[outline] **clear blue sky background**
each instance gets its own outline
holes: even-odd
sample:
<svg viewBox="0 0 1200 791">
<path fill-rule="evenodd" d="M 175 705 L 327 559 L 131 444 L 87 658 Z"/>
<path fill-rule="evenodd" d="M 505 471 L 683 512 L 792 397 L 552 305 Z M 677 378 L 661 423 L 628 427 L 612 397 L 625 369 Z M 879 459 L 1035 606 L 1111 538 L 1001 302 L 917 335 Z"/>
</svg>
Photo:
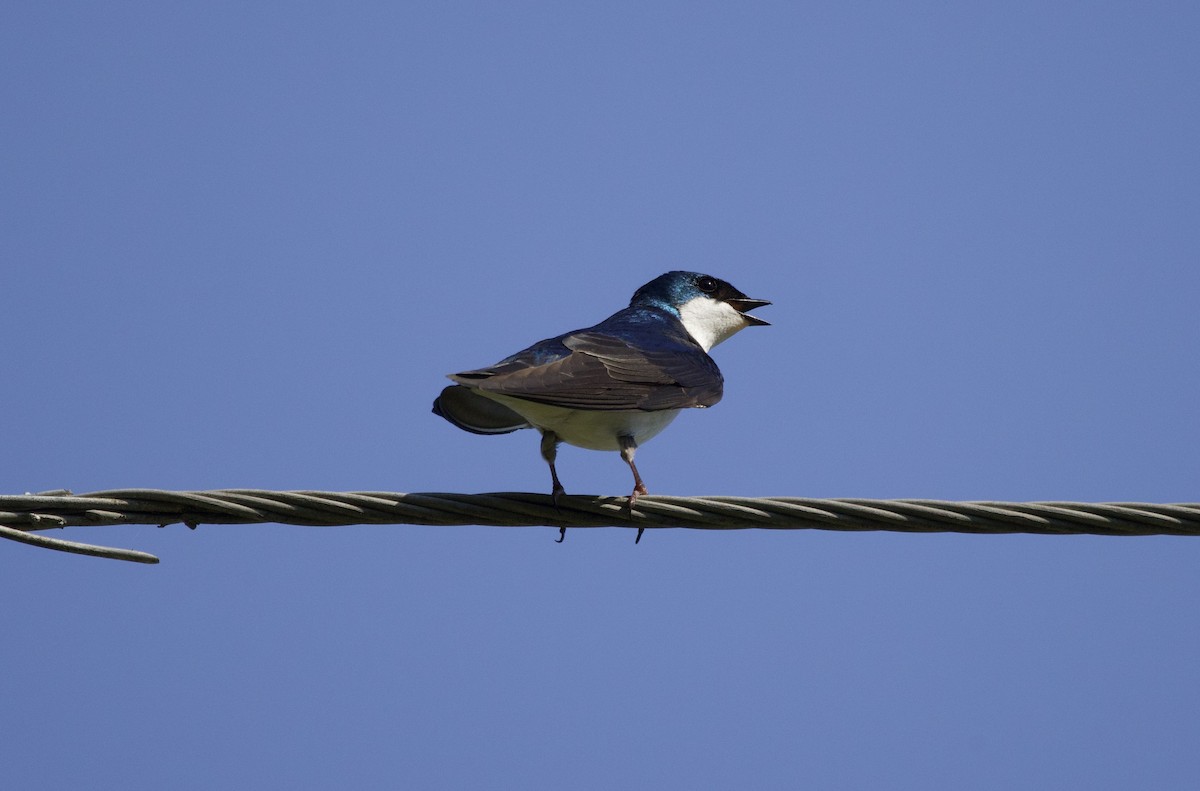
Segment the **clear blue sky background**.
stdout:
<svg viewBox="0 0 1200 791">
<path fill-rule="evenodd" d="M 1176 502 L 1199 501 L 1200 7 L 1193 3 L 1008 3 L 85 4 L 7 3 L 0 15 L 1 491 L 246 487 L 416 491 L 549 490 L 535 434 L 472 437 L 428 413 L 447 372 L 487 364 L 540 338 L 597 321 L 625 304 L 634 288 L 669 268 L 706 270 L 776 304 L 760 312 L 775 326 L 746 331 L 714 351 L 728 381 L 721 405 L 682 417 L 637 457 L 652 493 Z M 0 545 L 6 668 L 0 675 L 1 774 L 9 788 L 1084 788 L 1194 789 L 1200 780 L 1200 541 L 1188 539 L 678 531 L 578 530 L 557 546 L 553 529 L 170 526 L 79 531 L 66 537 L 145 549 L 164 558 L 156 568 Z M 564 448 L 559 467 L 570 492 L 625 494 L 630 480 L 618 456 Z"/>
</svg>

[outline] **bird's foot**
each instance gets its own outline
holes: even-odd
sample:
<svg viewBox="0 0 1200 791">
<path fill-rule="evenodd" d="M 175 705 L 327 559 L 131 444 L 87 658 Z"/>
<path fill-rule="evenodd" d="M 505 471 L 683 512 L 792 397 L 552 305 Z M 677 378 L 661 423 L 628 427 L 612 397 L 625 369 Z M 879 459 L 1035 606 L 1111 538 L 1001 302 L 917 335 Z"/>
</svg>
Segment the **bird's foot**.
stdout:
<svg viewBox="0 0 1200 791">
<path fill-rule="evenodd" d="M 644 484 L 639 480 L 636 484 L 634 489 L 630 496 L 628 503 L 628 516 L 632 521 L 633 515 L 633 509 L 639 495 L 646 495 L 648 492 Z M 645 528 L 639 526 L 637 535 L 635 539 L 635 545 L 639 543 Z"/>
<path fill-rule="evenodd" d="M 561 484 L 556 481 L 552 491 L 552 501 L 556 509 L 561 511 L 560 504 L 560 498 L 565 495 L 565 489 Z M 556 539 L 556 543 L 562 543 L 565 539 L 565 535 L 566 527 L 560 527 L 560 537 Z"/>
<path fill-rule="evenodd" d="M 648 491 L 643 483 L 639 481 L 635 486 L 629 498 L 628 507 L 630 516 L 632 519 L 632 510 L 636 502 L 639 495 L 647 495 Z"/>
</svg>

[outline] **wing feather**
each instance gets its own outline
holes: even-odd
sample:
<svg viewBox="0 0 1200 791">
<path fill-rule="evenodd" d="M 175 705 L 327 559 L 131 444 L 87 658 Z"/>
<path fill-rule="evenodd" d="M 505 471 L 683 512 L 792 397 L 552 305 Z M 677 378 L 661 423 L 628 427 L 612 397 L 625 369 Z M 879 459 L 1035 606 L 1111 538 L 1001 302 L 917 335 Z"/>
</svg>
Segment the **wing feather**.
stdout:
<svg viewBox="0 0 1200 791">
<path fill-rule="evenodd" d="M 490 368 L 450 375 L 453 381 L 473 388 L 545 404 L 587 410 L 660 410 L 711 406 L 721 399 L 723 380 L 715 362 L 691 339 L 673 339 L 651 348 L 635 346 L 621 336 L 588 330 L 560 337 L 562 355 L 550 360 L 540 344 L 538 354 L 520 353 Z"/>
</svg>

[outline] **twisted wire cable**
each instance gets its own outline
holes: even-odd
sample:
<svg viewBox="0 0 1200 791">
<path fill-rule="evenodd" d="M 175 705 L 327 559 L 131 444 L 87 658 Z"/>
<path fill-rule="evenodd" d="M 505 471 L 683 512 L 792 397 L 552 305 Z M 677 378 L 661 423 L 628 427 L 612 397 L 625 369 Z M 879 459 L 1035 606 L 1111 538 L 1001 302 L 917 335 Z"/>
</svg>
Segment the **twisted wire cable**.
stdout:
<svg viewBox="0 0 1200 791">
<path fill-rule="evenodd" d="M 817 529 L 859 531 L 1061 534 L 1086 534 L 1111 536 L 1200 535 L 1200 504 L 950 501 L 915 499 L 882 500 L 712 496 L 704 497 L 641 496 L 631 510 L 628 498 L 578 495 L 560 497 L 557 506 L 549 495 L 526 493 L 489 493 L 485 494 L 228 490 L 198 491 L 123 489 L 75 495 L 65 491 L 0 496 L 0 537 L 56 550 L 154 564 L 159 559 L 144 552 L 90 545 L 34 534 L 52 528 L 130 524 L 171 525 L 276 523 L 315 526 L 377 524 L 585 527 L 729 529 Z"/>
</svg>

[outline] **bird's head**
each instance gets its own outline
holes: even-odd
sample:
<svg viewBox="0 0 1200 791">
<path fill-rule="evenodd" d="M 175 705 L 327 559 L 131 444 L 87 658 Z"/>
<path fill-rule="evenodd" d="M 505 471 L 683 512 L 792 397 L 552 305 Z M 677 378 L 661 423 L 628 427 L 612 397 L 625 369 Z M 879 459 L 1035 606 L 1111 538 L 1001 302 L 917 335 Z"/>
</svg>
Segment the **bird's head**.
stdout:
<svg viewBox="0 0 1200 791">
<path fill-rule="evenodd" d="M 745 327 L 770 325 L 770 323 L 747 312 L 772 303 L 768 301 L 750 298 L 726 281 L 701 273 L 682 271 L 673 271 L 664 274 L 644 285 L 636 291 L 630 305 L 648 304 L 663 308 L 676 315 L 693 338 L 707 351 Z"/>
</svg>

